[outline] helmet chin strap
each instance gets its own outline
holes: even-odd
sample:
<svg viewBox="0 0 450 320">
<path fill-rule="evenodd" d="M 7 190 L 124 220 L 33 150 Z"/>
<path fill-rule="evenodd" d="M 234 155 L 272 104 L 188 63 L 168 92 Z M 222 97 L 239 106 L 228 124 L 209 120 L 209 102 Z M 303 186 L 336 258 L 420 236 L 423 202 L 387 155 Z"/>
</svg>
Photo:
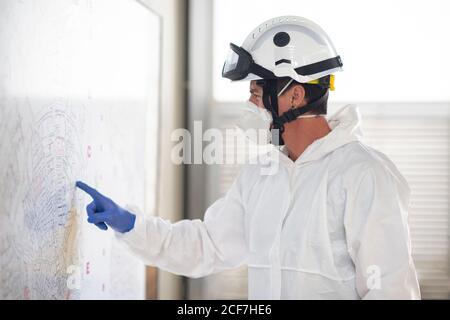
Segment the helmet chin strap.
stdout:
<svg viewBox="0 0 450 320">
<path fill-rule="evenodd" d="M 276 85 L 278 80 L 269 79 L 271 80 L 265 80 L 263 86 L 263 103 L 266 109 L 271 113 L 273 120 L 271 128 L 272 138 L 272 144 L 281 146 L 285 144 L 282 138 L 282 135 L 284 131 L 284 124 L 295 121 L 300 116 L 306 113 L 311 111 L 325 103 L 328 97 L 328 90 L 324 95 L 318 99 L 302 107 L 290 109 L 279 116 L 278 113 L 278 97 Z"/>
<path fill-rule="evenodd" d="M 276 91 L 276 86 L 277 80 L 272 79 L 262 80 L 263 94 L 263 102 L 264 106 L 271 114 L 273 119 L 278 118 L 278 97 Z M 271 127 L 271 134 L 272 136 L 271 143 L 275 145 L 284 145 L 284 142 L 282 138 L 282 131 L 284 131 L 284 126 L 280 127 L 275 127 L 275 123 L 273 120 Z"/>
</svg>

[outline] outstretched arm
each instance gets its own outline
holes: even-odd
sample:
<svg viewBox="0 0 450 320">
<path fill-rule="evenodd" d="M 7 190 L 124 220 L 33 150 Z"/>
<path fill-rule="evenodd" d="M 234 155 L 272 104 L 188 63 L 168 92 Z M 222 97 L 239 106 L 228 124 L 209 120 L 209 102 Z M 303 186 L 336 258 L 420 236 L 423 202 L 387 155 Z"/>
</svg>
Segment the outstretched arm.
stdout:
<svg viewBox="0 0 450 320">
<path fill-rule="evenodd" d="M 159 217 L 145 217 L 136 211 L 121 208 L 111 200 L 85 184 L 77 182 L 77 186 L 92 196 L 94 200 L 87 208 L 89 222 L 96 224 L 100 228 L 105 230 L 106 224 L 114 229 L 116 237 L 132 252 L 148 265 L 153 265 L 170 272 L 191 277 L 200 277 L 226 269 L 237 267 L 245 262 L 247 255 L 247 249 L 244 230 L 244 211 L 241 198 L 240 180 L 237 179 L 227 194 L 209 207 L 205 214 L 204 220 L 182 220 L 173 224 Z"/>
</svg>

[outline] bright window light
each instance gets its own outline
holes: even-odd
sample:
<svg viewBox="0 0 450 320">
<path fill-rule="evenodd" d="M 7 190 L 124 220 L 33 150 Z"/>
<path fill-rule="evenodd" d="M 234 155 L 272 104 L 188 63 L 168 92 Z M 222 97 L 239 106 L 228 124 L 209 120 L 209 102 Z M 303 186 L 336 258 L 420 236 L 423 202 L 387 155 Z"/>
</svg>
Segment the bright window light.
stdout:
<svg viewBox="0 0 450 320">
<path fill-rule="evenodd" d="M 244 100 L 248 98 L 248 82 L 230 84 L 229 80 L 221 78 L 222 65 L 227 55 L 230 42 L 241 45 L 248 33 L 265 20 L 282 15 L 296 15 L 305 17 L 318 23 L 329 35 L 344 63 L 344 72 L 336 74 L 336 91 L 330 95 L 331 102 L 443 102 L 450 101 L 450 30 L 450 2 L 446 0 L 388 0 L 366 1 L 349 0 L 343 1 L 321 0 L 316 1 L 294 0 L 214 0 L 213 35 L 213 98 L 220 102 Z"/>
</svg>

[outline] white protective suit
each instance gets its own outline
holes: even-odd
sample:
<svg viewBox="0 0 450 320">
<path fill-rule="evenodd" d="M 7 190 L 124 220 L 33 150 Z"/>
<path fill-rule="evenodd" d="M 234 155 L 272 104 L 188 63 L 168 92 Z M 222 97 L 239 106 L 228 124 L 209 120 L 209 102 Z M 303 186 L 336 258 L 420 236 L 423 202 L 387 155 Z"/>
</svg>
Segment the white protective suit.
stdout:
<svg viewBox="0 0 450 320">
<path fill-rule="evenodd" d="M 173 224 L 158 217 L 145 218 L 138 214 L 134 229 L 124 234 L 116 233 L 116 237 L 146 263 L 174 273 L 192 277 L 200 277 L 244 264 L 248 265 L 249 299 L 420 299 L 417 276 L 411 255 L 411 244 L 407 221 L 410 190 L 405 180 L 390 160 L 383 154 L 360 142 L 359 115 L 357 107 L 348 105 L 328 119 L 332 132 L 311 144 L 295 162 L 277 148 L 279 168 L 273 175 L 261 175 L 261 164 L 245 166 L 226 195 L 208 208 L 203 220 L 183 220 Z"/>
</svg>

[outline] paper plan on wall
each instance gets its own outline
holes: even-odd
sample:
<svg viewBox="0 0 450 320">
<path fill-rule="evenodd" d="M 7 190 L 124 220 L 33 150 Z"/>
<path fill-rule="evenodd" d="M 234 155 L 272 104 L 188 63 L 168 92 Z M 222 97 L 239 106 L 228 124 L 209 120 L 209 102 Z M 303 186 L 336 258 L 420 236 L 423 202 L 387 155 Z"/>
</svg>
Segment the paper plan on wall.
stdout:
<svg viewBox="0 0 450 320">
<path fill-rule="evenodd" d="M 0 3 L 0 299 L 142 299 L 145 291 L 144 266 L 115 242 L 111 229 L 105 232 L 86 222 L 85 206 L 91 201 L 90 197 L 75 188 L 75 180 L 84 180 L 121 205 L 132 204 L 148 212 L 154 210 L 155 186 L 158 106 L 160 21 L 157 16 L 137 1 L 129 0 L 108 1 L 104 0 L 43 0 L 25 1 L 5 0 Z"/>
</svg>

